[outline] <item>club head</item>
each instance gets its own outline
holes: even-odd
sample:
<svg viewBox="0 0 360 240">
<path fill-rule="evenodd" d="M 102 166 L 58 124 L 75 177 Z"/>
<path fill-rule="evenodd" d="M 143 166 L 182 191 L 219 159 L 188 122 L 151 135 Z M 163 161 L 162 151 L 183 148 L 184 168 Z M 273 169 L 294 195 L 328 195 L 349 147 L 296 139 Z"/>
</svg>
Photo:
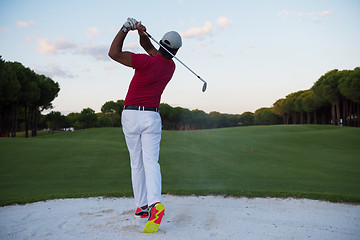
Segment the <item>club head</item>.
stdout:
<svg viewBox="0 0 360 240">
<path fill-rule="evenodd" d="M 207 83 L 205 81 L 202 88 L 202 92 L 205 92 L 207 87 Z"/>
</svg>

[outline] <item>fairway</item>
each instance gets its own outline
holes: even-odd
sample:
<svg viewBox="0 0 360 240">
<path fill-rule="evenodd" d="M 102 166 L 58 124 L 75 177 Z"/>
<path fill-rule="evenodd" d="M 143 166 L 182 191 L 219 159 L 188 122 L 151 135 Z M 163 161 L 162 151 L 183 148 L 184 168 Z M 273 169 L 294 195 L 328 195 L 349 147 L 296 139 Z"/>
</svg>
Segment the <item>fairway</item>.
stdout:
<svg viewBox="0 0 360 240">
<path fill-rule="evenodd" d="M 281 125 L 279 126 L 259 126 L 190 131 L 163 131 L 160 154 L 160 160 L 163 182 L 163 193 L 183 195 L 198 194 L 214 194 L 255 197 L 300 197 L 360 203 L 360 128 L 308 125 Z M 100 196 L 132 196 L 129 157 L 121 128 L 100 128 L 70 132 L 60 133 L 33 138 L 0 139 L 1 160 L 0 177 L 0 204 L 4 205 L 58 198 Z"/>
</svg>

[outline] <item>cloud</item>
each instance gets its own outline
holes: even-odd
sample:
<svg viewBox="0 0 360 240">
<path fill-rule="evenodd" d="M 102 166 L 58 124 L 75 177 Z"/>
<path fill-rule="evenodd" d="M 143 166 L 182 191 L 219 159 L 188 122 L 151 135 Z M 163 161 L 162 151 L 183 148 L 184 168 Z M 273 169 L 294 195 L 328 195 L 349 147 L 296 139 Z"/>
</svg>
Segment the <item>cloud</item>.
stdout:
<svg viewBox="0 0 360 240">
<path fill-rule="evenodd" d="M 185 38 L 189 38 L 199 36 L 205 35 L 209 34 L 212 30 L 213 26 L 210 22 L 206 22 L 204 26 L 200 28 L 191 28 L 188 30 L 184 32 L 180 33 L 181 36 Z"/>
<path fill-rule="evenodd" d="M 76 45 L 67 41 L 63 39 L 59 39 L 54 43 L 47 39 L 38 39 L 37 41 L 39 45 L 38 50 L 41 54 L 46 55 L 57 54 L 60 50 L 75 49 L 76 47 Z"/>
<path fill-rule="evenodd" d="M 0 32 L 5 32 L 9 31 L 9 29 L 5 27 L 0 27 Z"/>
<path fill-rule="evenodd" d="M 72 78 L 77 77 L 71 74 L 66 71 L 62 70 L 61 68 L 57 66 L 52 65 L 50 66 L 42 67 L 33 69 L 36 73 L 45 75 L 46 76 L 51 78 L 56 77 L 68 78 Z"/>
<path fill-rule="evenodd" d="M 85 46 L 80 46 L 73 52 L 76 54 L 78 54 L 90 56 L 97 60 L 110 60 L 110 58 L 108 56 L 109 46 L 107 45 L 89 45 Z"/>
<path fill-rule="evenodd" d="M 283 10 L 277 13 L 278 16 L 282 16 L 288 18 L 295 18 L 302 22 L 304 21 L 311 20 L 318 23 L 323 21 L 323 16 L 326 16 L 331 14 L 331 12 L 330 10 L 326 10 L 319 12 L 300 12 L 285 10 Z"/>
<path fill-rule="evenodd" d="M 100 34 L 100 30 L 98 28 L 94 27 L 90 27 L 89 29 L 88 27 L 88 30 L 86 34 L 87 38 L 91 39 L 95 37 L 94 36 L 98 35 Z"/>
<path fill-rule="evenodd" d="M 52 55 L 56 55 L 60 53 L 68 53 L 80 55 L 85 55 L 90 56 L 97 60 L 109 60 L 108 54 L 109 46 L 107 45 L 92 45 L 94 44 L 84 46 L 73 43 L 63 39 L 58 39 L 55 43 L 47 39 L 37 39 L 38 45 L 37 51 L 43 55 L 51 56 Z"/>
<path fill-rule="evenodd" d="M 222 16 L 218 18 L 217 22 L 220 27 L 224 28 L 228 27 L 232 24 L 231 21 L 226 17 Z"/>
<path fill-rule="evenodd" d="M 31 20 L 27 22 L 21 21 L 19 21 L 16 23 L 19 28 L 21 28 L 31 26 L 35 24 L 36 23 L 32 20 Z"/>
<path fill-rule="evenodd" d="M 189 29 L 184 32 L 180 32 L 180 35 L 184 38 L 189 38 L 202 36 L 209 35 L 213 33 L 214 26 L 211 22 L 207 21 L 203 27 L 194 28 L 196 27 L 194 27 Z M 224 16 L 220 16 L 217 20 L 217 26 L 221 27 L 219 28 L 224 28 L 229 27 L 232 23 L 230 19 Z"/>
<path fill-rule="evenodd" d="M 320 11 L 320 15 L 325 16 L 326 15 L 330 15 L 331 13 L 331 11 L 330 10 L 326 10 L 321 12 Z"/>
<path fill-rule="evenodd" d="M 38 41 L 37 41 L 39 45 L 38 49 L 37 49 L 40 53 L 44 55 L 51 54 L 55 53 L 56 51 L 56 46 L 48 41 L 47 39 L 38 39 Z"/>
</svg>

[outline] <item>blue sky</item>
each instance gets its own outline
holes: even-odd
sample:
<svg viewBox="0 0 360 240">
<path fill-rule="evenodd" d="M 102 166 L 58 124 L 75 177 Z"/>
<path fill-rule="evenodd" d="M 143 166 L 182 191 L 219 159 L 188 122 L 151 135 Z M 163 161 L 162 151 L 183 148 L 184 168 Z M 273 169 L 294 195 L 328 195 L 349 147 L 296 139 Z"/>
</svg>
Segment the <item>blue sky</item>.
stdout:
<svg viewBox="0 0 360 240">
<path fill-rule="evenodd" d="M 240 114 L 246 111 L 254 111 L 262 107 L 271 107 L 275 101 L 293 92 L 310 88 L 322 74 L 333 69 L 353 69 L 360 66 L 360 0 L 347 0 L 259 1 L 227 0 L 217 1 L 177 0 L 100 1 L 66 0 L 61 1 L 45 0 L 0 0 L 0 54 L 4 60 L 20 62 L 40 74 L 45 74 L 60 84 L 61 89 L 58 97 L 53 101 L 54 110 L 66 114 L 70 112 L 79 112 L 84 108 L 90 107 L 97 112 L 106 101 L 124 99 L 134 71 L 110 60 L 107 55 L 110 43 L 128 16 L 141 20 L 155 39 L 160 40 L 164 33 L 171 30 L 179 31 L 183 38 L 183 46 L 176 56 L 209 83 L 206 93 L 201 92 L 202 83 L 178 62 L 174 76 L 162 96 L 162 102 L 191 109 L 200 109 L 206 112 L 217 111 L 223 113 Z M 145 52 L 139 47 L 137 32 L 127 35 L 124 49 L 139 53 Z"/>
</svg>

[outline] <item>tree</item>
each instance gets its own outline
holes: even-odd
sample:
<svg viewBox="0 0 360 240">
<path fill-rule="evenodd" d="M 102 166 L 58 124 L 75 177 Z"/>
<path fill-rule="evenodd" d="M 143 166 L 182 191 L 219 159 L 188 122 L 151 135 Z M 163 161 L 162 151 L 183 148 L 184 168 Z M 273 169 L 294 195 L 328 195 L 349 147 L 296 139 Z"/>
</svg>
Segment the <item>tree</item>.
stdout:
<svg viewBox="0 0 360 240">
<path fill-rule="evenodd" d="M 115 101 L 107 101 L 101 108 L 101 112 L 106 115 L 110 117 L 111 123 L 111 127 L 114 127 L 114 119 L 117 112 L 119 112 L 119 104 L 114 102 Z"/>
<path fill-rule="evenodd" d="M 0 137 L 9 137 L 10 132 L 16 132 L 16 123 L 17 119 L 16 118 L 18 110 L 17 105 L 20 98 L 20 94 L 21 86 L 17 78 L 16 72 L 9 63 L 5 62 L 0 55 Z"/>
<path fill-rule="evenodd" d="M 255 117 L 254 118 L 254 113 L 250 112 L 244 112 L 244 113 L 240 115 L 239 120 L 239 124 L 241 124 L 243 126 L 249 126 L 254 125 Z"/>
<path fill-rule="evenodd" d="M 191 126 L 196 129 L 206 129 L 211 128 L 212 124 L 212 120 L 210 116 L 203 111 L 201 110 L 196 109 L 192 111 L 191 112 Z"/>
<path fill-rule="evenodd" d="M 100 127 L 114 127 L 113 123 L 109 116 L 103 113 L 99 113 L 95 114 L 97 115 L 97 126 Z"/>
<path fill-rule="evenodd" d="M 40 90 L 40 96 L 38 100 L 33 103 L 33 116 L 32 131 L 32 135 L 33 137 L 37 136 L 38 120 L 39 122 L 40 113 L 41 111 L 52 108 L 52 104 L 51 102 L 57 97 L 60 90 L 59 83 L 55 82 L 50 78 L 45 76 L 46 75 L 37 75 L 37 83 Z"/>
<path fill-rule="evenodd" d="M 336 69 L 333 70 L 328 72 L 319 78 L 319 79 L 314 85 L 312 89 L 313 89 L 314 93 L 331 104 L 331 112 L 332 124 L 335 124 L 340 125 L 340 99 L 341 97 L 340 92 L 338 87 L 339 81 L 341 77 L 341 72 L 340 72 Z"/>
<path fill-rule="evenodd" d="M 209 127 L 213 128 L 213 127 L 217 128 L 230 127 L 234 127 L 239 125 L 240 123 L 240 115 L 223 114 L 213 111 L 215 112 L 210 112 L 209 115 L 213 120 L 213 122 L 211 126 Z"/>
<path fill-rule="evenodd" d="M 303 91 L 299 91 L 296 93 L 295 102 L 295 111 L 299 113 L 300 117 L 300 124 L 304 124 L 304 113 L 305 111 L 303 107 L 303 101 L 304 93 L 307 91 L 301 90 Z"/>
<path fill-rule="evenodd" d="M 209 114 L 211 118 L 212 118 L 214 123 L 213 123 L 215 128 L 220 128 L 222 126 L 221 121 L 222 114 L 220 112 L 214 111 L 212 112 L 209 113 Z"/>
<path fill-rule="evenodd" d="M 24 125 L 27 138 L 30 128 L 32 131 L 32 135 L 36 137 L 39 118 L 41 110 L 46 109 L 50 106 L 60 89 L 58 83 L 54 83 L 50 78 L 42 77 L 30 69 L 25 67 L 20 62 L 4 62 L 1 58 L 0 65 L 0 108 L 1 112 L 0 117 L 0 128 L 1 136 L 10 136 L 15 137 L 19 125 Z"/>
<path fill-rule="evenodd" d="M 292 116 L 292 122 L 293 124 L 297 124 L 298 120 L 297 115 L 297 109 L 295 103 L 296 105 L 296 99 L 299 94 L 297 91 L 286 96 L 285 102 L 284 103 L 283 108 L 288 115 L 289 113 L 289 116 Z"/>
<path fill-rule="evenodd" d="M 314 94 L 312 90 L 306 90 L 308 91 L 304 91 L 301 95 L 302 101 L 302 108 L 307 114 L 307 124 L 310 124 L 311 122 L 311 113 L 313 113 L 314 122 L 315 124 L 317 120 L 316 117 L 316 110 L 318 107 L 314 98 Z"/>
<path fill-rule="evenodd" d="M 80 121 L 79 122 L 80 117 L 80 113 L 71 113 L 66 116 L 67 121 L 66 119 L 66 121 L 68 125 L 68 127 L 73 127 L 75 129 L 81 129 L 82 127 Z"/>
<path fill-rule="evenodd" d="M 285 107 L 286 99 L 282 98 L 282 99 L 277 100 L 273 105 L 271 109 L 274 113 L 278 115 L 283 117 L 283 122 L 284 124 L 288 124 L 289 122 L 289 114 Z"/>
<path fill-rule="evenodd" d="M 339 87 L 340 93 L 350 100 L 356 102 L 360 103 L 360 67 L 358 67 L 353 70 L 354 71 L 350 71 L 346 72 L 349 74 L 344 74 L 343 78 L 341 78 L 339 85 Z"/>
<path fill-rule="evenodd" d="M 79 117 L 79 121 L 81 124 L 82 128 L 88 128 L 95 127 L 97 122 L 97 115 L 96 115 L 94 110 L 90 108 L 87 108 L 82 110 Z"/>
<path fill-rule="evenodd" d="M 340 80 L 338 87 L 339 87 L 340 92 L 343 96 L 347 98 L 347 101 L 344 101 L 344 106 L 345 112 L 344 117 L 346 118 L 347 124 L 348 125 L 350 125 L 350 121 L 355 118 L 352 113 L 353 111 L 358 113 L 357 114 L 357 118 L 359 128 L 360 126 L 360 120 L 359 122 L 360 114 L 360 106 L 359 108 L 360 100 L 360 67 L 356 67 L 353 71 L 348 71 L 346 75 L 345 73 Z"/>
<path fill-rule="evenodd" d="M 255 119 L 255 124 L 260 125 L 269 125 L 280 124 L 282 121 L 281 116 L 280 116 L 276 114 L 271 111 L 271 108 L 261 108 L 257 110 L 256 110 L 254 115 Z"/>
<path fill-rule="evenodd" d="M 25 130 L 26 138 L 28 137 L 28 133 L 30 129 L 30 121 L 33 115 L 32 114 L 33 107 L 35 102 L 39 100 L 40 98 L 41 91 L 37 83 L 37 78 L 36 73 L 29 69 L 30 68 L 25 68 L 21 63 L 15 62 L 13 67 L 17 69 L 17 71 L 18 79 L 22 87 L 21 90 L 20 104 L 24 109 L 24 114 Z"/>
<path fill-rule="evenodd" d="M 46 115 L 46 121 L 49 128 L 50 128 L 53 134 L 55 130 L 60 130 L 60 129 L 65 127 L 66 123 L 66 117 L 60 114 L 62 113 L 59 112 L 52 111 Z"/>
<path fill-rule="evenodd" d="M 162 121 L 163 129 L 168 130 L 174 130 L 173 117 L 173 109 L 169 104 L 161 103 L 159 107 L 159 110 Z"/>
<path fill-rule="evenodd" d="M 191 117 L 192 113 L 189 109 L 185 108 L 177 107 L 175 108 L 178 109 L 179 115 L 179 130 L 186 130 L 191 129 Z"/>
</svg>

